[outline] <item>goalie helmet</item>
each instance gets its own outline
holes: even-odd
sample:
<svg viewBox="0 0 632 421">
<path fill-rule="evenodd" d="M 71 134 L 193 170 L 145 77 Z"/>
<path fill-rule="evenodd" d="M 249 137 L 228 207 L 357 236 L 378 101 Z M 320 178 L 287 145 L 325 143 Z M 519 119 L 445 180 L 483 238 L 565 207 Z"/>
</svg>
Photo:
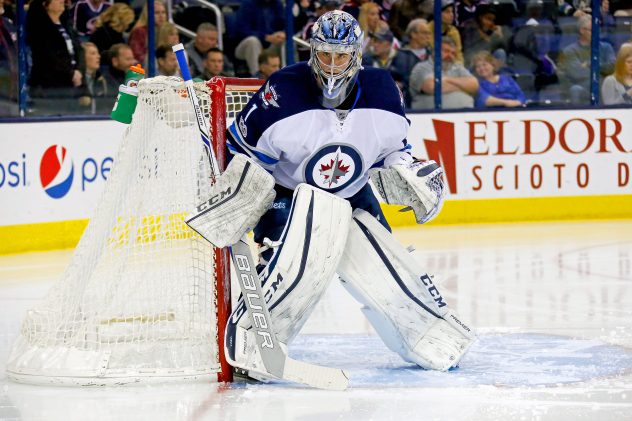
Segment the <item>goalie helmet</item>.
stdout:
<svg viewBox="0 0 632 421">
<path fill-rule="evenodd" d="M 357 21 L 349 14 L 342 11 L 336 10 L 323 14 L 312 27 L 312 36 L 310 40 L 311 54 L 309 63 L 316 78 L 322 90 L 324 105 L 335 107 L 341 104 L 348 95 L 355 84 L 357 73 L 361 69 L 363 33 Z"/>
</svg>

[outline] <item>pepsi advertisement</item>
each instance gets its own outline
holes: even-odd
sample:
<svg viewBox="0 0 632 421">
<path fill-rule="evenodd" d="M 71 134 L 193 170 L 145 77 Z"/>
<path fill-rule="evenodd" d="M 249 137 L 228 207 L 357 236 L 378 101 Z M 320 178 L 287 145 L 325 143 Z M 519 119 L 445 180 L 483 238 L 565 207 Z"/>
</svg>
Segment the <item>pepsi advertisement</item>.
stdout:
<svg viewBox="0 0 632 421">
<path fill-rule="evenodd" d="M 0 156 L 0 226 L 38 223 L 89 218 L 93 212 L 112 167 L 116 151 L 127 126 L 112 121 L 79 121 L 73 122 L 19 123 L 0 123 L 2 135 Z"/>
</svg>

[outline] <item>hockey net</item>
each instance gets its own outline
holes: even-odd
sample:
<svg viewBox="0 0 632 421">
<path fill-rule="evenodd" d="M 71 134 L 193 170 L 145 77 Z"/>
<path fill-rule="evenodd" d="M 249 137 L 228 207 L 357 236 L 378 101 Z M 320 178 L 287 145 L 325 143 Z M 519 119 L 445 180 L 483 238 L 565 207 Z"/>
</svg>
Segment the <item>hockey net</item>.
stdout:
<svg viewBox="0 0 632 421">
<path fill-rule="evenodd" d="M 182 219 L 207 198 L 211 180 L 209 163 L 200 140 L 195 117 L 183 84 L 179 79 L 159 77 L 140 82 L 137 109 L 117 153 L 111 173 L 98 206 L 83 235 L 66 270 L 40 305 L 28 312 L 7 364 L 8 377 L 21 382 L 55 384 L 100 385 L 203 378 L 229 381 L 232 377 L 230 368 L 223 358 L 223 332 L 230 310 L 230 275 L 226 250 L 217 250 L 187 227 Z M 220 163 L 224 162 L 225 128 L 262 84 L 256 79 L 214 78 L 211 82 L 195 84 L 203 112 L 210 117 L 211 134 Z"/>
</svg>

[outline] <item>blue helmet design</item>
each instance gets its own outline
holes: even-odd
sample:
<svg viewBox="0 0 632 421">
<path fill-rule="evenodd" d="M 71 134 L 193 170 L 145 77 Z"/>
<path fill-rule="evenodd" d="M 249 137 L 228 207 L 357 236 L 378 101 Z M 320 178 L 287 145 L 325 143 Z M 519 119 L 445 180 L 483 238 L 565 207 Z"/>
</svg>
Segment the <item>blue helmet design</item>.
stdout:
<svg viewBox="0 0 632 421">
<path fill-rule="evenodd" d="M 322 90 L 324 99 L 326 104 L 335 107 L 344 101 L 354 84 L 359 70 L 361 70 L 363 33 L 357 21 L 349 14 L 343 11 L 335 10 L 324 14 L 317 20 L 312 29 L 310 65 Z"/>
</svg>

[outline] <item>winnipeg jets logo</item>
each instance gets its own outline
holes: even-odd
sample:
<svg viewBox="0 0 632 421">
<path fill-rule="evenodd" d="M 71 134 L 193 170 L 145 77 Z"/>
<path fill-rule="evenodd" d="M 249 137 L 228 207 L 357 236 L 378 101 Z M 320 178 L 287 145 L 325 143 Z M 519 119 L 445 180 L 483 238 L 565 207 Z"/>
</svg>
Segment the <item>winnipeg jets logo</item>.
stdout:
<svg viewBox="0 0 632 421">
<path fill-rule="evenodd" d="M 267 107 L 272 106 L 276 108 L 280 107 L 277 101 L 280 97 L 275 90 L 274 85 L 270 85 L 269 80 L 266 84 L 263 92 L 261 92 L 260 97 L 264 108 L 269 108 Z"/>
<path fill-rule="evenodd" d="M 362 160 L 358 152 L 351 145 L 337 144 L 330 144 L 319 149 L 310 157 L 305 166 L 304 170 L 305 182 L 333 193 L 337 192 L 347 187 L 360 177 L 363 172 L 363 165 Z"/>
<path fill-rule="evenodd" d="M 327 188 L 331 188 L 333 184 L 338 184 L 339 179 L 347 174 L 351 165 L 344 165 L 343 161 L 340 158 L 340 148 L 337 149 L 335 158 L 330 159 L 330 164 L 321 164 L 320 172 L 324 179 L 324 184 Z"/>
</svg>

